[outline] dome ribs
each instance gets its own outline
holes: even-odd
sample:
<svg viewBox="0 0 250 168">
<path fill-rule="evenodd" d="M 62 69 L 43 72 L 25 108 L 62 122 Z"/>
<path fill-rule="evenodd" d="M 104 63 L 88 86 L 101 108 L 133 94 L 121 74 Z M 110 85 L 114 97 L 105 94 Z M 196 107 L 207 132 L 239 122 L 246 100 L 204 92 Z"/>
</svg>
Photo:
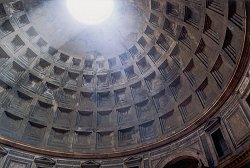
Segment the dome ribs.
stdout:
<svg viewBox="0 0 250 168">
<path fill-rule="evenodd" d="M 221 15 L 224 15 L 224 10 L 223 12 L 224 7 L 221 3 L 220 0 L 206 0 L 206 4 L 207 8 L 208 8 Z"/>
<path fill-rule="evenodd" d="M 235 49 L 232 45 L 233 35 L 230 29 L 228 28 L 227 27 L 226 33 L 225 42 L 224 40 L 223 48 L 226 53 L 230 59 L 235 65 L 236 62 L 236 54 L 237 54 Z"/>
<path fill-rule="evenodd" d="M 208 97 L 205 92 L 205 90 L 208 85 L 208 78 L 206 78 L 196 90 L 197 91 L 195 91 L 200 100 L 201 103 L 203 107 L 203 109 L 206 105 Z"/>
<path fill-rule="evenodd" d="M 118 7 L 114 15 L 119 14 L 117 18 L 95 27 L 83 27 L 67 22 L 67 12 L 54 12 L 61 9 L 56 1 L 46 1 L 40 2 L 36 0 L 26 1 L 15 0 L 11 2 L 3 1 L 0 5 L 0 110 L 0 144 L 4 138 L 10 143 L 7 148 L 12 158 L 15 154 L 11 148 L 15 146 L 19 148 L 36 152 L 33 159 L 39 158 L 41 153 L 55 158 L 55 167 L 75 167 L 79 166 L 112 167 L 123 167 L 128 159 L 134 166 L 164 167 L 161 157 L 170 154 L 173 150 L 188 149 L 199 152 L 199 158 L 204 158 L 199 136 L 205 134 L 205 138 L 209 138 L 202 128 L 202 124 L 210 117 L 218 113 L 226 126 L 220 130 L 228 129 L 227 120 L 232 113 L 231 106 L 238 105 L 237 100 L 241 101 L 240 105 L 246 110 L 244 101 L 247 93 L 247 79 L 240 83 L 243 86 L 235 87 L 242 76 L 244 67 L 239 64 L 247 60 L 244 45 L 247 38 L 245 0 L 232 0 L 228 1 L 214 0 L 151 0 L 117 1 Z M 239 145 L 247 141 L 235 142 L 230 129 L 225 137 L 232 139 L 233 152 L 239 149 Z M 10 158 L 8 153 L 0 165 Z M 31 163 L 32 158 L 24 158 Z M 230 103 L 224 104 L 227 98 Z M 236 87 L 235 94 L 231 95 Z M 213 159 L 217 158 L 216 154 Z"/>
<path fill-rule="evenodd" d="M 208 61 L 208 57 L 205 53 L 204 50 L 205 52 L 206 45 L 203 39 L 202 38 L 199 44 L 195 53 L 196 55 L 202 63 L 203 63 L 206 68 L 208 68 L 209 63 Z"/>
<path fill-rule="evenodd" d="M 185 6 L 185 14 L 184 19 L 185 21 L 193 26 L 198 29 L 199 27 L 200 19 L 200 15 L 198 11 L 193 8 L 191 8 L 187 6 Z"/>
<path fill-rule="evenodd" d="M 211 71 L 210 72 L 216 81 L 217 84 L 221 89 L 224 81 L 223 77 L 224 78 L 221 72 L 220 73 L 220 69 L 223 63 L 222 57 L 219 55 Z"/>
<path fill-rule="evenodd" d="M 15 35 L 15 37 L 10 41 L 9 46 L 11 50 L 15 53 L 19 50 L 24 46 L 25 46 L 25 44 L 21 38 L 17 35 Z"/>
<path fill-rule="evenodd" d="M 229 1 L 229 12 L 228 16 L 229 20 L 233 22 L 240 30 L 243 30 L 244 28 L 244 23 L 243 18 L 242 14 L 243 15 L 241 7 L 244 5 L 243 2 L 234 0 L 230 0 L 232 1 Z"/>
<path fill-rule="evenodd" d="M 160 121 L 161 127 L 163 134 L 167 134 L 171 132 L 172 130 L 176 128 L 176 125 L 175 125 L 173 120 L 172 122 L 174 110 L 170 110 L 172 111 L 169 111 L 165 114 L 160 117 Z"/>
<path fill-rule="evenodd" d="M 212 21 L 211 17 L 209 17 L 206 13 L 205 22 L 204 29 L 204 33 L 207 35 L 214 41 L 218 44 L 219 42 L 220 36 L 218 32 L 216 32 L 216 29 L 218 29 L 219 23 L 217 22 L 218 23 L 213 23 L 215 22 L 214 20 Z"/>
<path fill-rule="evenodd" d="M 5 20 L 5 21 L 1 23 L 0 30 L 1 34 L 0 32 L 0 37 L 2 38 L 10 34 L 15 31 L 10 21 L 11 20 Z"/>
</svg>

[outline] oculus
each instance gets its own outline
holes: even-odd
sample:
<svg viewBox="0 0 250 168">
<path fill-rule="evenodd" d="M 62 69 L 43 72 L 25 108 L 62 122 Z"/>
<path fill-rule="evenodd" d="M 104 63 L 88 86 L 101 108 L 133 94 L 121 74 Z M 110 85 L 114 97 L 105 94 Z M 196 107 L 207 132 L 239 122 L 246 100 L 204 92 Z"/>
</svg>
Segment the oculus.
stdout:
<svg viewBox="0 0 250 168">
<path fill-rule="evenodd" d="M 101 23 L 108 19 L 112 14 L 113 13 L 114 5 L 114 1 L 112 0 L 67 0 L 67 6 L 70 13 L 76 20 L 84 24 L 89 25 L 96 25 Z"/>
</svg>

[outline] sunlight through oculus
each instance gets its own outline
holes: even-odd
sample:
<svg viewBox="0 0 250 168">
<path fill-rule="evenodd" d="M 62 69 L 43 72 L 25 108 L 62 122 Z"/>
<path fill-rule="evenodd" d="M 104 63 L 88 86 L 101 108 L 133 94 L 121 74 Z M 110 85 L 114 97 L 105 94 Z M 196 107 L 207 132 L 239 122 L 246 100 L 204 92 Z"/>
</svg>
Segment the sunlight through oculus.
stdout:
<svg viewBox="0 0 250 168">
<path fill-rule="evenodd" d="M 104 21 L 110 17 L 113 11 L 114 5 L 114 1 L 112 0 L 67 0 L 67 6 L 71 14 L 75 19 L 84 24 L 91 25 L 95 25 L 100 23 Z"/>
</svg>

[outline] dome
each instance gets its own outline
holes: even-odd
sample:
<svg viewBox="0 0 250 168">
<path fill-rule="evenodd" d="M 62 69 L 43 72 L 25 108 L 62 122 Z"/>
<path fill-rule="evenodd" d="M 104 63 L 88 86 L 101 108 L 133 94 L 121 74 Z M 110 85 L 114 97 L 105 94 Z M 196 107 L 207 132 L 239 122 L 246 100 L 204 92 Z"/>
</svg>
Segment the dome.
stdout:
<svg viewBox="0 0 250 168">
<path fill-rule="evenodd" d="M 215 0 L 114 0 L 114 10 L 107 19 L 98 24 L 90 25 L 79 22 L 71 15 L 72 11 L 68 10 L 66 1 L 60 0 L 12 0 L 0 3 L 0 70 L 0 143 L 5 146 L 39 155 L 43 155 L 62 158 L 81 159 L 95 159 L 85 163 L 100 166 L 97 159 L 104 159 L 128 157 L 126 161 L 130 163 L 139 158 L 149 158 L 145 153 L 156 157 L 158 151 L 164 151 L 181 149 L 183 144 L 200 139 L 199 147 L 194 155 L 206 153 L 197 160 L 190 156 L 179 162 L 164 162 L 166 166 L 174 164 L 179 165 L 192 164 L 197 166 L 201 164 L 199 160 L 206 166 L 210 166 L 204 138 L 209 137 L 210 149 L 214 141 L 215 151 L 212 156 L 220 158 L 220 149 L 225 153 L 233 150 L 233 146 L 239 146 L 243 141 L 249 144 L 249 81 L 249 43 L 249 4 L 244 0 L 225 1 Z M 219 138 L 232 139 L 226 149 L 221 143 L 219 148 L 216 142 L 223 141 Z M 159 162 L 154 165 L 151 161 L 151 167 L 161 167 Z M 233 119 L 230 111 L 237 111 Z"/>
</svg>

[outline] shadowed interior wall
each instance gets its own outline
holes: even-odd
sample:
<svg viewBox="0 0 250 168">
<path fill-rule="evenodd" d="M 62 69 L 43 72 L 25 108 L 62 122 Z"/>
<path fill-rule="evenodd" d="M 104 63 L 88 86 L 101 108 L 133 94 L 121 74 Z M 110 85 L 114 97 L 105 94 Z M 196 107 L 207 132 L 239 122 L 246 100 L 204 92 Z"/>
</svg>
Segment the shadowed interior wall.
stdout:
<svg viewBox="0 0 250 168">
<path fill-rule="evenodd" d="M 249 158 L 250 110 L 249 95 L 249 55 L 250 51 L 249 18 L 250 7 L 248 0 L 141 0 L 129 1 L 117 0 L 115 15 L 100 26 L 90 28 L 75 22 L 68 14 L 64 3 L 60 0 L 39 1 L 35 0 L 0 0 L 0 163 L 0 167 L 26 168 L 42 166 L 63 168 L 72 167 L 103 167 L 114 168 L 127 167 L 162 168 L 178 157 L 187 156 L 194 158 L 207 167 L 242 167 Z M 187 163 L 185 159 L 179 163 Z"/>
</svg>

